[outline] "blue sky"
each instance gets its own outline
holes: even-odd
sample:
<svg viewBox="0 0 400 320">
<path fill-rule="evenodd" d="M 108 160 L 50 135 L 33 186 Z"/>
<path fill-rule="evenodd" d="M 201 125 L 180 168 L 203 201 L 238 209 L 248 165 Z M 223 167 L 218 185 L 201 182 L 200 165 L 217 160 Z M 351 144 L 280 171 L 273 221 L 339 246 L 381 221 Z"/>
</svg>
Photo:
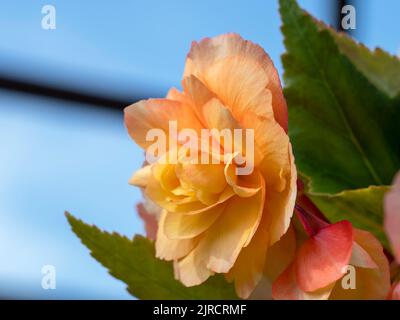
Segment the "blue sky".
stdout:
<svg viewBox="0 0 400 320">
<path fill-rule="evenodd" d="M 277 0 L 199 1 L 176 0 L 172 1 L 93 1 L 45 1 L 5 0 L 0 5 L 0 71 L 21 75 L 43 81 L 107 93 L 127 96 L 136 91 L 146 92 L 153 91 L 162 95 L 170 85 L 179 86 L 184 63 L 191 41 L 227 32 L 238 32 L 244 37 L 262 45 L 271 56 L 279 69 L 281 65 L 279 57 L 284 50 L 279 28 L 280 22 L 277 7 Z M 395 54 L 400 47 L 399 27 L 395 13 L 400 11 L 400 2 L 396 0 L 358 0 L 358 27 L 357 34 L 361 40 L 371 47 L 379 45 Z M 328 22 L 331 17 L 329 11 L 333 0 L 300 0 L 301 5 L 318 17 Z M 57 14 L 57 29 L 50 31 L 41 29 L 42 6 L 49 3 L 55 6 Z"/>
<path fill-rule="evenodd" d="M 63 215 L 63 210 L 69 210 L 77 216 L 108 230 L 115 230 L 127 235 L 144 232 L 141 222 L 135 215 L 134 206 L 140 198 L 140 192 L 127 184 L 130 174 L 141 165 L 143 154 L 126 135 L 121 113 L 99 110 L 76 104 L 0 90 L 0 144 L 2 152 L 0 161 L 0 296 L 43 298 L 129 298 L 123 284 L 109 276 L 106 270 L 97 264 L 70 231 Z M 179 86 L 186 56 L 192 40 L 228 32 L 236 32 L 264 47 L 281 72 L 280 55 L 284 52 L 276 0 L 168 1 L 50 1 L 2 0 L 0 6 L 0 73 L 54 85 L 127 98 L 140 94 L 162 97 L 170 86 Z M 359 11 L 357 37 L 371 47 L 378 45 L 395 54 L 400 47 L 399 30 L 396 13 L 400 12 L 400 0 L 358 0 L 364 5 Z M 300 4 L 323 21 L 330 21 L 329 0 L 301 0 Z M 57 269 L 57 290 L 42 291 L 40 269 L 43 264 L 54 264 Z M 41 28 L 41 7 L 46 4 L 55 5 L 57 12 L 57 30 L 47 32 Z"/>
<path fill-rule="evenodd" d="M 276 0 L 260 1 L 180 1 L 52 1 L 57 13 L 57 29 L 49 31 L 41 28 L 41 7 L 49 1 L 33 1 L 15 0 L 2 2 L 0 13 L 0 53 L 3 57 L 0 61 L 0 71 L 31 77 L 36 80 L 79 87 L 112 94 L 127 95 L 138 90 L 147 92 L 149 88 L 159 94 L 163 94 L 170 85 L 179 86 L 185 58 L 192 41 L 228 32 L 238 32 L 244 37 L 260 44 L 267 50 L 277 65 L 280 66 L 279 56 L 284 51 L 279 28 L 280 24 Z M 326 19 L 329 15 L 321 1 L 309 0 L 303 2 L 318 15 Z"/>
</svg>

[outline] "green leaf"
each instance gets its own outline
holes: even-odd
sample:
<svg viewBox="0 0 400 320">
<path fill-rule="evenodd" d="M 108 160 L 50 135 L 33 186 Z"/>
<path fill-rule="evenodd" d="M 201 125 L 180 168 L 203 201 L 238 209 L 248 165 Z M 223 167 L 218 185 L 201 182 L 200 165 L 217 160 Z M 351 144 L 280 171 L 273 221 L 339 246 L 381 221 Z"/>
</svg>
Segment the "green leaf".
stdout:
<svg viewBox="0 0 400 320">
<path fill-rule="evenodd" d="M 379 49 L 372 52 L 346 35 L 337 33 L 299 8 L 295 0 L 280 0 L 280 9 L 287 52 L 282 58 L 285 71 L 285 94 L 289 109 L 289 134 L 292 142 L 300 177 L 305 181 L 305 192 L 331 221 L 350 220 L 356 227 L 370 231 L 378 237 L 385 247 L 389 248 L 383 228 L 383 196 L 400 166 L 400 60 Z"/>
<path fill-rule="evenodd" d="M 390 247 L 383 228 L 383 199 L 385 192 L 390 188 L 387 186 L 370 186 L 370 187 L 363 189 L 344 191 L 340 193 L 332 195 L 315 195 L 311 196 L 312 201 L 321 209 L 331 222 L 336 222 L 342 220 L 350 220 L 355 227 L 372 232 L 381 242 L 386 248 L 390 250 Z"/>
<path fill-rule="evenodd" d="M 238 299 L 235 293 L 233 285 L 227 283 L 223 277 L 219 275 L 212 277 L 202 285 L 188 288 L 184 286 L 179 282 L 174 279 L 172 264 L 155 258 L 155 252 L 153 243 L 145 237 L 137 235 L 131 240 L 116 233 L 111 234 L 100 230 L 95 226 L 89 225 L 74 217 L 70 214 L 66 212 L 66 216 L 74 232 L 81 240 L 84 245 L 91 251 L 91 255 L 99 262 L 108 269 L 111 275 L 127 284 L 127 290 L 133 295 L 140 299 Z"/>
<path fill-rule="evenodd" d="M 379 73 L 375 71 L 375 80 L 371 81 L 374 67 L 366 67 L 369 60 L 366 53 L 358 53 L 364 58 L 357 67 L 350 58 L 342 53 L 357 49 L 349 44 L 347 49 L 339 48 L 333 36 L 334 31 L 321 27 L 321 23 L 317 22 L 300 8 L 294 0 L 280 0 L 280 10 L 283 22 L 283 30 L 287 52 L 282 58 L 285 71 L 284 76 L 286 86 L 285 93 L 289 108 L 289 134 L 293 145 L 297 166 L 301 176 L 307 183 L 307 192 L 313 194 L 318 193 L 335 194 L 345 190 L 365 188 L 371 185 L 389 185 L 395 173 L 400 167 L 400 99 L 390 97 L 386 92 L 375 86 L 375 82 L 384 77 L 385 72 L 392 72 L 385 69 L 378 69 Z M 396 92 L 396 76 L 388 76 L 387 82 L 379 87 L 390 87 L 389 92 Z"/>
<path fill-rule="evenodd" d="M 334 38 L 342 54 L 346 55 L 357 68 L 360 71 L 366 76 L 371 83 L 391 97 L 394 97 L 400 95 L 400 59 L 397 57 L 392 55 L 377 47 L 373 52 L 363 45 L 356 42 L 344 33 L 338 33 L 331 30 Z"/>
</svg>

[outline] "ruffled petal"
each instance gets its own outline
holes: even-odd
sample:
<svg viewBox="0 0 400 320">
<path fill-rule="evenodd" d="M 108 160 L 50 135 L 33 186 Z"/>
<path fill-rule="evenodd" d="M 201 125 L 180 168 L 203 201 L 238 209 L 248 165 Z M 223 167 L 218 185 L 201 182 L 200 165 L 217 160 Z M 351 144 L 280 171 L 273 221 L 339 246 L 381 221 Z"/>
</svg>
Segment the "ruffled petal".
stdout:
<svg viewBox="0 0 400 320">
<path fill-rule="evenodd" d="M 198 239 L 194 238 L 195 239 L 174 240 L 170 239 L 165 235 L 164 230 L 164 224 L 166 216 L 168 213 L 164 210 L 161 215 L 159 222 L 156 241 L 155 245 L 156 251 L 156 257 L 166 260 L 175 260 L 183 257 L 187 255 L 198 243 Z"/>
<path fill-rule="evenodd" d="M 385 217 L 384 224 L 387 235 L 391 243 L 395 257 L 398 263 L 400 263 L 400 173 L 398 173 L 395 178 L 392 188 L 385 196 L 384 202 L 385 210 Z"/>
<path fill-rule="evenodd" d="M 226 188 L 227 184 L 224 174 L 224 164 L 194 164 L 190 162 L 185 162 L 177 165 L 175 170 L 176 176 L 180 179 L 181 183 L 183 183 L 193 190 L 205 190 L 210 193 L 219 194 Z"/>
<path fill-rule="evenodd" d="M 128 132 L 138 145 L 145 149 L 156 142 L 146 137 L 151 129 L 157 129 L 162 130 L 166 138 L 166 144 L 169 140 L 170 131 L 169 129 L 170 121 L 176 121 L 177 129 L 178 133 L 181 129 L 190 128 L 200 133 L 202 127 L 191 107 L 179 101 L 164 99 L 151 99 L 147 100 L 142 100 L 124 109 L 125 122 Z M 173 139 L 177 139 L 176 135 Z M 168 150 L 169 146 L 165 149 Z"/>
<path fill-rule="evenodd" d="M 288 178 L 292 175 L 296 176 L 296 168 L 291 163 L 294 159 L 290 142 L 288 136 L 278 124 L 267 121 L 262 122 L 254 120 L 250 115 L 246 120 L 252 123 L 260 123 L 260 127 L 258 130 L 255 126 L 255 137 L 257 144 L 257 146 L 262 155 L 261 163 L 258 166 L 263 175 L 268 178 L 266 182 L 268 187 L 278 192 L 280 192 L 284 190 L 288 182 Z"/>
<path fill-rule="evenodd" d="M 272 289 L 272 295 L 275 300 L 326 300 L 328 299 L 335 284 L 335 282 L 329 284 L 325 287 L 312 292 L 306 292 L 301 289 L 297 282 L 296 274 L 295 270 L 295 266 L 292 264 L 283 272 L 273 284 Z"/>
<path fill-rule="evenodd" d="M 205 85 L 221 99 L 223 103 L 231 108 L 236 119 L 241 118 L 244 113 L 250 110 L 261 110 L 258 99 L 258 95 L 267 88 L 272 94 L 272 104 L 264 106 L 263 114 L 273 114 L 280 125 L 287 131 L 287 109 L 278 74 L 271 60 L 264 50 L 259 46 L 249 41 L 245 40 L 236 34 L 226 34 L 212 38 L 207 38 L 198 43 L 194 42 L 187 59 L 184 74 L 184 78 L 193 75 L 200 79 Z"/>
<path fill-rule="evenodd" d="M 263 186 L 265 189 L 265 183 L 263 178 L 259 171 L 254 171 L 249 175 L 237 175 L 236 170 L 236 166 L 232 164 L 233 158 L 226 164 L 224 171 L 225 178 L 227 183 L 231 186 L 234 192 L 241 197 L 251 197 L 257 193 Z"/>
<path fill-rule="evenodd" d="M 216 206 L 212 207 L 208 210 L 203 211 L 197 214 L 192 214 L 190 215 L 182 213 L 168 213 L 165 218 L 164 225 L 164 232 L 166 236 L 170 239 L 188 239 L 193 238 L 199 235 L 208 229 L 215 222 L 225 209 L 225 204 L 221 204 Z"/>
<path fill-rule="evenodd" d="M 183 79 L 182 84 L 184 91 L 191 103 L 192 109 L 193 107 L 194 112 L 205 127 L 207 127 L 206 124 L 203 113 L 203 106 L 210 100 L 215 97 L 215 94 L 208 89 L 200 80 L 193 75 L 191 75 Z"/>
<path fill-rule="evenodd" d="M 299 250 L 296 258 L 295 265 L 296 280 L 300 288 L 306 292 L 312 292 L 325 287 L 339 279 L 343 276 L 349 263 L 351 257 L 353 240 L 353 229 L 351 224 L 347 221 L 343 221 L 326 227 L 322 229 L 315 235 L 304 243 Z"/>
<path fill-rule="evenodd" d="M 201 283 L 206 275 L 211 276 L 212 272 L 225 273 L 231 269 L 243 247 L 250 242 L 260 222 L 264 200 L 264 194 L 261 190 L 257 195 L 251 198 L 241 198 L 237 196 L 229 200 L 224 211 L 214 224 L 208 230 L 203 236 L 199 242 L 198 246 L 177 264 L 179 271 L 180 279 L 186 286 L 192 286 Z"/>
<path fill-rule="evenodd" d="M 357 229 L 354 229 L 354 241 L 367 252 L 377 267 L 356 267 L 355 272 L 355 289 L 344 289 L 340 280 L 337 282 L 330 298 L 338 300 L 370 300 L 385 299 L 390 291 L 390 277 L 389 264 L 382 247 L 380 243 L 373 235 L 368 232 Z"/>
<path fill-rule="evenodd" d="M 145 165 L 134 173 L 132 177 L 130 178 L 129 183 L 132 185 L 139 186 L 137 187 L 145 188 L 148 182 L 152 175 L 152 166 L 150 165 Z"/>
<path fill-rule="evenodd" d="M 270 245 L 272 245 L 280 239 L 285 234 L 289 227 L 291 219 L 293 215 L 296 200 L 297 188 L 297 173 L 292 152 L 291 145 L 288 146 L 288 161 L 290 165 L 290 172 L 286 175 L 284 177 L 286 181 L 284 190 L 278 192 L 275 188 L 268 184 L 269 176 L 266 176 L 267 193 L 266 202 L 265 213 L 269 218 L 268 222 L 270 227 Z"/>
</svg>

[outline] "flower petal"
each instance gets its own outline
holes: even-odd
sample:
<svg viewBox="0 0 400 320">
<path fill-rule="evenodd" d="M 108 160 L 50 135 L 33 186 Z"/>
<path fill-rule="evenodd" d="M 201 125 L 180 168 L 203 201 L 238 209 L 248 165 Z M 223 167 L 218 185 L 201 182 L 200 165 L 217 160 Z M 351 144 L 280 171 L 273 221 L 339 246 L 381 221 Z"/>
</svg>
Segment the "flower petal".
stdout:
<svg viewBox="0 0 400 320">
<path fill-rule="evenodd" d="M 263 187 L 258 194 L 251 198 L 243 198 L 235 197 L 228 201 L 225 211 L 222 216 L 218 219 L 219 223 L 214 230 L 210 230 L 210 239 L 205 239 L 204 245 L 211 245 L 207 267 L 216 272 L 220 273 L 224 273 L 228 272 L 234 263 L 242 248 L 250 242 L 260 222 L 264 201 L 265 193 Z"/>
<path fill-rule="evenodd" d="M 159 129 L 164 132 L 168 143 L 168 138 L 170 133 L 169 128 L 169 121 L 177 121 L 177 131 L 187 128 L 191 128 L 199 132 L 202 127 L 191 107 L 186 104 L 177 101 L 165 99 L 150 99 L 148 100 L 142 100 L 134 104 L 129 106 L 124 109 L 125 119 L 125 124 L 131 137 L 133 138 L 138 145 L 145 149 L 154 143 L 154 140 L 149 141 L 146 137 L 150 129 Z"/>
<path fill-rule="evenodd" d="M 240 298 L 247 299 L 253 291 L 261 279 L 262 278 L 265 260 L 268 247 L 268 229 L 264 227 L 259 226 L 248 246 L 244 247 L 241 251 L 234 265 L 226 275 L 226 278 L 230 281 L 234 280 L 236 292 Z"/>
<path fill-rule="evenodd" d="M 261 162 L 258 166 L 265 177 L 268 177 L 267 181 L 267 186 L 274 189 L 279 192 L 283 191 L 285 189 L 288 178 L 292 175 L 292 171 L 296 176 L 296 168 L 292 165 L 291 167 L 291 161 L 294 161 L 291 145 L 289 141 L 289 137 L 277 123 L 271 123 L 271 121 L 257 121 L 249 115 L 247 121 L 260 124 L 260 128 L 255 127 L 255 140 L 260 153 L 262 154 L 262 158 Z"/>
<path fill-rule="evenodd" d="M 264 50 L 259 46 L 249 41 L 245 40 L 236 34 L 225 34 L 217 37 L 204 39 L 199 43 L 193 42 L 192 47 L 188 56 L 184 73 L 184 77 L 194 75 L 210 88 L 226 105 L 232 108 L 234 116 L 240 118 L 247 110 L 259 108 L 257 101 L 257 97 L 260 92 L 266 89 L 270 90 L 273 96 L 272 101 L 271 110 L 264 110 L 264 112 L 273 113 L 279 124 L 287 131 L 287 109 L 285 100 L 283 96 L 278 74 L 271 60 Z"/>
<path fill-rule="evenodd" d="M 180 280 L 187 286 L 192 286 L 201 283 L 214 272 L 221 273 L 226 273 L 231 269 L 237 258 L 242 248 L 251 240 L 258 225 L 261 217 L 264 200 L 264 193 L 260 191 L 257 195 L 252 198 L 241 198 L 237 196 L 230 199 L 224 211 L 214 224 L 207 231 L 200 240 L 198 245 L 184 258 L 178 262 L 177 267 L 179 271 Z"/>
<path fill-rule="evenodd" d="M 355 282 L 356 288 L 352 290 L 348 289 L 347 290 L 342 287 L 341 281 L 338 281 L 331 295 L 331 299 L 342 300 L 370 300 L 385 299 L 390 291 L 390 277 L 389 264 L 382 247 L 380 243 L 371 233 L 357 229 L 354 229 L 354 241 L 367 252 L 378 268 L 372 268 L 356 267 L 356 280 Z"/>
<path fill-rule="evenodd" d="M 284 271 L 272 285 L 272 295 L 274 299 L 279 300 L 327 300 L 329 297 L 335 283 L 330 284 L 325 287 L 315 291 L 311 292 L 306 292 L 301 289 L 296 280 L 296 273 L 294 265 L 292 264 Z"/>
<path fill-rule="evenodd" d="M 291 263 L 295 257 L 296 243 L 294 228 L 290 227 L 280 240 L 267 249 L 263 274 L 259 282 L 250 296 L 249 299 L 262 300 L 272 300 L 272 284 L 277 278 Z M 243 267 L 245 267 L 246 262 L 243 260 Z M 259 228 L 262 228 L 263 222 L 261 222 Z M 251 242 L 249 246 L 253 244 Z M 235 263 L 235 267 L 236 265 L 238 262 Z M 240 259 L 239 255 L 238 261 Z"/>
<path fill-rule="evenodd" d="M 259 171 L 254 171 L 249 175 L 236 175 L 236 166 L 232 164 L 233 156 L 230 161 L 226 165 L 224 171 L 225 178 L 227 182 L 232 188 L 235 193 L 241 197 L 250 197 L 256 194 L 264 185 L 265 188 L 265 183 L 263 183 L 263 178 Z"/>
<path fill-rule="evenodd" d="M 204 119 L 203 110 L 203 106 L 210 100 L 216 96 L 197 78 L 193 75 L 191 75 L 183 79 L 182 84 L 184 91 L 190 100 L 194 111 L 197 116 L 206 128 L 206 123 Z"/>
<path fill-rule="evenodd" d="M 197 214 L 193 214 L 189 215 L 182 213 L 168 213 L 165 218 L 164 225 L 164 232 L 166 236 L 170 239 L 188 239 L 193 238 L 205 231 L 215 222 L 225 209 L 225 204 L 220 204 L 220 205 L 212 207 L 208 210 L 203 211 Z"/>
<path fill-rule="evenodd" d="M 267 188 L 266 195 L 267 193 L 265 213 L 269 218 L 270 232 L 270 245 L 272 245 L 280 239 L 285 234 L 289 227 L 291 219 L 293 215 L 296 200 L 297 188 L 296 179 L 297 181 L 297 173 L 291 148 L 289 144 L 288 160 L 290 167 L 290 173 L 283 177 L 288 181 L 285 185 L 285 189 L 278 192 L 275 188 L 268 184 L 269 175 L 265 176 L 268 177 L 266 181 Z"/>
<path fill-rule="evenodd" d="M 291 226 L 281 239 L 269 248 L 267 255 L 264 271 L 265 276 L 272 282 L 276 280 L 279 275 L 290 265 L 293 260 L 295 256 L 296 250 L 296 235 L 293 226 Z"/>
<path fill-rule="evenodd" d="M 225 276 L 230 281 L 234 281 L 237 294 L 242 298 L 247 299 L 256 287 L 262 278 L 265 264 L 265 261 L 269 245 L 269 228 L 266 215 L 263 213 L 261 220 L 251 240 L 241 251 L 234 265 Z M 263 183 L 260 188 L 265 188 L 265 183 Z"/>
<path fill-rule="evenodd" d="M 148 182 L 152 175 L 152 172 L 151 165 L 145 165 L 134 173 L 130 179 L 129 182 L 129 184 L 137 186 L 143 188 L 145 188 Z"/>
<path fill-rule="evenodd" d="M 157 179 L 153 175 L 148 181 L 145 189 L 144 190 L 145 195 L 159 206 L 171 212 L 189 212 L 193 211 L 204 210 L 207 206 L 200 202 L 195 199 L 196 198 L 192 199 L 188 197 L 180 197 L 169 191 L 165 190 Z"/>
<path fill-rule="evenodd" d="M 217 142 L 222 148 L 225 155 L 232 154 L 237 152 L 245 156 L 247 144 L 250 142 L 254 148 L 254 140 L 250 139 L 246 139 L 247 130 L 243 130 L 240 125 L 233 116 L 230 110 L 221 103 L 221 101 L 216 98 L 211 98 L 203 107 L 203 114 L 205 122 L 215 142 Z M 258 152 L 257 149 L 251 150 L 253 153 Z"/>
<path fill-rule="evenodd" d="M 187 255 L 198 243 L 198 239 L 170 240 L 172 239 L 167 238 L 164 232 L 164 224 L 166 216 L 168 213 L 164 210 L 161 215 L 159 222 L 158 230 L 157 235 L 155 246 L 156 250 L 156 257 L 167 260 L 173 260 L 178 259 Z"/>
<path fill-rule="evenodd" d="M 211 193 L 219 194 L 225 189 L 227 185 L 224 174 L 224 164 L 194 164 L 190 162 L 180 163 L 182 164 L 177 165 L 175 170 L 178 178 L 185 184 L 189 187 L 195 190 L 206 190 Z"/>
<path fill-rule="evenodd" d="M 347 221 L 342 221 L 324 228 L 302 245 L 298 252 L 294 266 L 295 266 L 296 280 L 299 286 L 303 291 L 312 292 L 325 287 L 341 278 L 346 271 L 346 268 L 349 263 L 351 257 L 353 240 L 353 229 L 351 224 Z"/>
<path fill-rule="evenodd" d="M 151 239 L 152 240 L 156 239 L 156 236 L 158 228 L 158 222 L 156 217 L 154 214 L 150 214 L 146 209 L 143 203 L 140 203 L 136 206 L 139 217 L 143 220 L 145 227 L 146 234 L 147 238 Z"/>
<path fill-rule="evenodd" d="M 232 130 L 236 128 L 240 129 L 240 126 L 233 116 L 230 110 L 221 103 L 221 101 L 216 98 L 213 98 L 207 102 L 203 107 L 203 114 L 207 124 L 208 128 L 213 129 L 217 129 L 221 131 L 225 129 Z"/>
<path fill-rule="evenodd" d="M 385 213 L 384 225 L 388 237 L 391 243 L 393 250 L 394 255 L 398 263 L 400 263 L 400 171 L 396 176 L 393 183 L 392 189 L 386 193 L 384 201 Z"/>
<path fill-rule="evenodd" d="M 351 259 L 349 264 L 356 267 L 374 269 L 379 267 L 377 265 L 367 251 L 356 242 L 354 240 L 353 244 L 352 253 Z"/>
</svg>

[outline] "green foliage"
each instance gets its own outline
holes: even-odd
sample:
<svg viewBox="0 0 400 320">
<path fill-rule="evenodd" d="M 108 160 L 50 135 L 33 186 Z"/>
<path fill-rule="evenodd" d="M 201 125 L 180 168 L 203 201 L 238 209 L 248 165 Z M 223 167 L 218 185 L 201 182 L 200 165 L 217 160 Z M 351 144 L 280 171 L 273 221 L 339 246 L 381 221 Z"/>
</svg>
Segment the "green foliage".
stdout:
<svg viewBox="0 0 400 320">
<path fill-rule="evenodd" d="M 384 186 L 371 186 L 365 189 L 349 190 L 343 191 L 337 194 L 331 195 L 314 195 L 310 198 L 333 223 L 341 220 L 350 220 L 354 226 L 363 230 L 367 230 L 375 234 L 385 247 L 389 247 L 383 226 L 383 197 L 388 188 Z"/>
<path fill-rule="evenodd" d="M 66 216 L 74 232 L 81 240 L 84 245 L 91 251 L 91 255 L 99 262 L 108 269 L 111 275 L 127 284 L 127 290 L 133 295 L 141 299 L 224 299 L 237 299 L 233 285 L 227 283 L 222 276 L 213 276 L 203 284 L 198 286 L 189 288 L 185 287 L 179 282 L 174 279 L 172 263 L 160 260 L 155 257 L 155 252 L 153 243 L 146 238 L 138 235 L 131 240 L 116 233 L 111 234 L 100 230 L 95 226 L 89 225 L 75 218 L 70 214 L 66 212 Z"/>
<path fill-rule="evenodd" d="M 284 35 L 287 52 L 282 58 L 284 68 L 285 94 L 289 108 L 289 134 L 293 145 L 298 171 L 305 184 L 305 190 L 327 217 L 334 221 L 342 219 L 348 219 L 356 226 L 372 232 L 387 246 L 387 241 L 382 229 L 382 199 L 396 172 L 400 169 L 400 60 L 378 48 L 373 52 L 345 35 L 336 32 L 300 9 L 295 0 L 280 0 L 280 10 L 283 22 L 282 30 Z"/>
<path fill-rule="evenodd" d="M 356 42 L 346 35 L 341 33 L 337 33 L 333 31 L 332 34 L 342 54 L 351 60 L 351 61 L 364 76 L 372 83 L 383 92 L 393 98 L 400 95 L 400 67 L 399 58 L 391 55 L 379 48 L 377 48 L 372 52 L 365 46 Z"/>
</svg>

